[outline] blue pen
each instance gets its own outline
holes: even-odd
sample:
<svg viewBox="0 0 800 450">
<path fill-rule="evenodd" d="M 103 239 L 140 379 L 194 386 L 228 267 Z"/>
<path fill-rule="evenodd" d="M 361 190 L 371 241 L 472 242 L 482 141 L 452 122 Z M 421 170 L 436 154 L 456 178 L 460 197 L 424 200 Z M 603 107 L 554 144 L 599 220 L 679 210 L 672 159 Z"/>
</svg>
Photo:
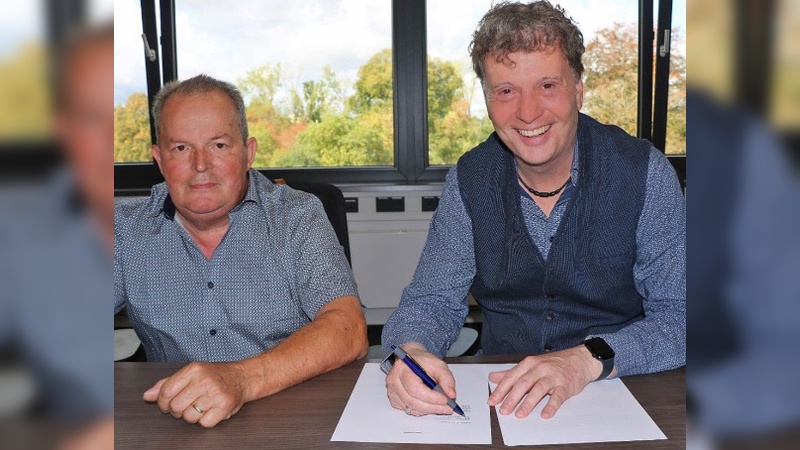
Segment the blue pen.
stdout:
<svg viewBox="0 0 800 450">
<path fill-rule="evenodd" d="M 391 347 L 394 353 L 399 359 L 403 360 L 406 364 L 427 386 L 433 390 L 441 393 L 447 397 L 443 390 L 422 368 L 415 360 L 399 347 L 392 345 Z M 460 406 L 458 406 L 454 399 L 449 398 L 447 403 L 454 411 L 462 416 L 466 416 Z"/>
</svg>

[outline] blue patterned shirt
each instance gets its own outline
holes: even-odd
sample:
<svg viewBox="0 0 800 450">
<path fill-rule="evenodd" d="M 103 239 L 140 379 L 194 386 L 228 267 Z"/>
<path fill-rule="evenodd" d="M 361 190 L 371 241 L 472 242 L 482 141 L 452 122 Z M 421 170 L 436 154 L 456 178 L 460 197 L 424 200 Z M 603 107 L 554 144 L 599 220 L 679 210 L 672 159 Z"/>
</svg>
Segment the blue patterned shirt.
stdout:
<svg viewBox="0 0 800 450">
<path fill-rule="evenodd" d="M 132 323 L 145 348 L 150 361 L 186 362 L 191 361 L 230 361 L 239 360 L 264 352 L 313 320 L 320 308 L 330 301 L 345 296 L 357 296 L 356 285 L 345 256 L 319 200 L 310 194 L 272 183 L 257 171 L 250 170 L 248 191 L 242 202 L 229 213 L 229 228 L 210 260 L 206 258 L 187 232 L 175 218 L 175 210 L 164 183 L 154 186 L 149 198 L 119 200 L 115 210 L 114 277 L 115 285 L 115 313 L 126 305 Z"/>
<path fill-rule="evenodd" d="M 645 318 L 614 333 L 599 335 L 616 351 L 615 363 L 619 376 L 663 370 L 685 365 L 685 200 L 674 170 L 664 155 L 651 147 L 647 174 L 645 199 L 636 234 L 637 254 L 633 272 L 636 289 L 643 298 Z M 417 342 L 436 355 L 443 356 L 458 336 L 468 311 L 467 295 L 476 272 L 471 221 L 459 192 L 457 168 L 453 167 L 447 175 L 439 205 L 432 219 L 427 241 L 411 284 L 404 291 L 399 307 L 390 317 L 383 330 L 382 340 L 384 353 L 388 354 L 390 345 Z M 545 259 L 548 255 L 552 238 L 556 233 L 580 174 L 578 145 L 576 141 L 570 181 L 548 218 L 524 190 L 520 187 L 521 204 L 528 232 Z"/>
</svg>

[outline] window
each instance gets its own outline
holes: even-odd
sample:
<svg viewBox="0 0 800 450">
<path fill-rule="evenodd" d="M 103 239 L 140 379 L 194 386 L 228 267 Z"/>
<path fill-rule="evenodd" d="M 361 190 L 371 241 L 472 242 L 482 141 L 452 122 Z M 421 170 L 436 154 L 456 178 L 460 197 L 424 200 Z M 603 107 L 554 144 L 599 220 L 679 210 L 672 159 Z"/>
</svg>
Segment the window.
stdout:
<svg viewBox="0 0 800 450">
<path fill-rule="evenodd" d="M 480 84 L 473 71 L 467 48 L 478 22 L 494 2 L 490 0 L 462 0 L 456 9 L 449 0 L 427 0 L 428 28 L 428 104 L 429 164 L 454 164 L 460 155 L 486 139 L 493 129 L 488 117 Z M 583 35 L 586 48 L 584 80 L 586 92 L 582 111 L 605 123 L 618 125 L 633 135 L 637 134 L 638 0 L 619 0 L 608 2 L 585 2 L 564 0 L 558 2 L 576 22 Z M 685 63 L 683 80 L 685 85 Z"/>
<path fill-rule="evenodd" d="M 158 90 L 162 81 L 205 73 L 237 84 L 245 94 L 250 132 L 260 141 L 255 165 L 269 177 L 342 183 L 381 182 L 442 182 L 449 166 L 462 154 L 485 139 L 493 129 L 488 119 L 481 90 L 471 68 L 467 46 L 477 23 L 493 0 L 463 0 L 456 3 L 450 0 L 313 0 L 301 2 L 247 0 L 233 7 L 219 2 L 192 0 L 141 0 L 147 17 L 142 24 L 138 5 L 115 0 L 119 50 L 115 63 L 115 115 L 134 123 L 130 130 L 116 123 L 115 188 L 118 194 L 140 195 L 162 179 L 149 154 L 149 119 L 145 98 Z M 600 5 L 574 0 L 561 2 L 583 31 L 587 47 L 586 95 L 583 111 L 635 134 L 637 126 L 638 10 L 638 0 L 616 0 Z M 144 28 L 150 37 L 160 61 L 145 65 L 141 37 Z M 117 138 L 125 137 L 139 143 L 120 145 Z M 125 110 L 126 102 L 138 92 L 137 102 Z"/>
<path fill-rule="evenodd" d="M 685 37 L 686 29 L 686 0 L 673 0 L 673 7 L 669 80 L 665 152 L 668 155 L 686 155 L 686 41 Z"/>
<path fill-rule="evenodd" d="M 391 32 L 391 2 L 360 0 L 319 0 L 299 2 L 252 0 L 237 2 L 235 9 L 225 2 L 178 0 L 176 4 L 176 30 L 179 78 L 184 79 L 202 72 L 235 83 L 245 94 L 249 132 L 256 137 L 259 145 L 254 166 L 262 168 L 283 167 L 388 166 L 394 163 Z"/>
<path fill-rule="evenodd" d="M 144 46 L 142 38 L 142 16 L 140 2 L 122 1 L 114 1 L 114 159 L 115 163 L 148 162 L 152 161 L 150 123 L 144 57 Z M 158 51 L 158 47 L 149 42 L 154 51 Z"/>
<path fill-rule="evenodd" d="M 249 131 L 259 144 L 254 166 L 260 168 L 291 167 L 392 166 L 394 162 L 392 62 L 391 43 L 391 1 L 322 0 L 298 2 L 250 0 L 237 2 L 235 9 L 223 2 L 177 0 L 175 25 L 178 78 L 183 79 L 202 73 L 236 84 L 244 93 Z M 124 149 L 136 149 L 128 155 L 118 155 L 117 161 L 141 161 L 149 158 L 149 125 L 147 121 L 145 85 L 136 86 L 126 78 L 126 89 L 117 100 L 120 124 L 119 143 Z M 120 75 L 138 74 L 138 79 L 144 81 L 141 53 L 142 40 L 132 31 L 123 36 L 126 54 L 138 57 L 120 57 Z M 136 5 L 124 2 L 130 11 L 117 16 L 129 29 L 137 20 Z"/>
<path fill-rule="evenodd" d="M 468 50 L 470 40 L 479 20 L 492 6 L 492 0 L 462 0 L 457 8 L 453 8 L 453 2 L 446 0 L 427 0 L 428 55 L 427 66 L 428 92 L 428 141 L 429 165 L 451 165 L 456 163 L 461 154 L 484 141 L 493 130 L 486 108 L 480 83 L 474 72 Z"/>
</svg>

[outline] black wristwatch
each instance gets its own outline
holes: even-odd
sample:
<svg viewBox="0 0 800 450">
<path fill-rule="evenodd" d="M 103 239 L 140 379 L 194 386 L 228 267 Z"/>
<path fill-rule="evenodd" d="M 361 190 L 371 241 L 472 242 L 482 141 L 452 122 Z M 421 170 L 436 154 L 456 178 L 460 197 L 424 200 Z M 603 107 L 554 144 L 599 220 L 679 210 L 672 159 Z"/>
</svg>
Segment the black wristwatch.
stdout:
<svg viewBox="0 0 800 450">
<path fill-rule="evenodd" d="M 603 367 L 601 374 L 595 381 L 601 380 L 608 377 L 614 368 L 614 361 L 615 353 L 603 338 L 595 337 L 584 341 L 584 344 L 590 352 L 594 358 L 598 359 L 602 363 Z"/>
</svg>

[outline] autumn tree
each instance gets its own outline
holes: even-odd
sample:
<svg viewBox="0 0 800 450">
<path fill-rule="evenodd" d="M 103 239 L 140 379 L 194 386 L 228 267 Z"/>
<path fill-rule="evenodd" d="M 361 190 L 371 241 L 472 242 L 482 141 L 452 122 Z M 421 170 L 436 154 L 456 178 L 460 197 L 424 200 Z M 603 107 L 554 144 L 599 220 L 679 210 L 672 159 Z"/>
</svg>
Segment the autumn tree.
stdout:
<svg viewBox="0 0 800 450">
<path fill-rule="evenodd" d="M 487 138 L 493 129 L 488 118 L 477 118 L 470 114 L 470 98 L 467 94 L 467 87 L 461 74 L 461 69 L 456 63 L 435 58 L 429 58 L 427 71 L 428 85 L 428 135 L 429 163 L 434 165 L 455 164 L 460 156 Z"/>
<path fill-rule="evenodd" d="M 585 88 L 584 111 L 599 121 L 616 125 L 635 136 L 637 129 L 638 64 L 638 37 L 636 25 L 615 23 L 610 27 L 601 29 L 587 45 L 583 60 L 585 66 L 584 81 Z M 685 57 L 676 52 L 671 52 L 671 59 L 667 135 L 667 149 L 669 153 L 686 153 L 686 107 L 685 102 L 686 80 L 686 66 Z M 673 48 L 680 38 L 677 32 L 673 31 Z"/>
<path fill-rule="evenodd" d="M 137 162 L 148 161 L 152 160 L 151 149 L 151 140 L 148 103 L 147 96 L 143 93 L 134 93 L 129 96 L 125 103 L 114 108 L 114 162 Z"/>
</svg>

